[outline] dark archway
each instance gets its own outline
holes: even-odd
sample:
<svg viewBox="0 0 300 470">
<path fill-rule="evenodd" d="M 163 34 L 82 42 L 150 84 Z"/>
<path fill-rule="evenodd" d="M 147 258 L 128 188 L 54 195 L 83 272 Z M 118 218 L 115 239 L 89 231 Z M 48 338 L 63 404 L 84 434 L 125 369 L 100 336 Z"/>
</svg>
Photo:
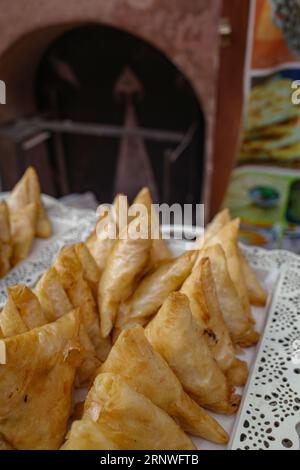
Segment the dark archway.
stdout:
<svg viewBox="0 0 300 470">
<path fill-rule="evenodd" d="M 132 100 L 139 126 L 148 129 L 159 129 L 165 131 L 177 131 L 185 135 L 194 124 L 195 130 L 190 139 L 179 145 L 180 152 L 173 154 L 179 144 L 146 140 L 145 146 L 156 183 L 159 202 L 188 202 L 200 202 L 204 167 L 204 149 L 205 129 L 204 116 L 193 89 L 178 68 L 159 51 L 141 39 L 115 28 L 97 25 L 86 25 L 65 33 L 50 45 L 41 60 L 36 77 L 36 93 L 39 110 L 59 120 L 69 119 L 76 122 L 94 123 L 123 126 L 126 112 L 126 101 L 115 93 L 115 86 L 125 68 L 129 67 L 141 85 L 143 92 L 133 93 Z M 79 135 L 64 135 L 63 144 L 70 190 L 74 192 L 93 191 L 101 202 L 111 200 L 114 194 L 116 173 L 121 139 L 113 138 L 101 138 Z M 167 155 L 171 155 L 171 163 L 168 167 L 168 159 Z"/>
</svg>

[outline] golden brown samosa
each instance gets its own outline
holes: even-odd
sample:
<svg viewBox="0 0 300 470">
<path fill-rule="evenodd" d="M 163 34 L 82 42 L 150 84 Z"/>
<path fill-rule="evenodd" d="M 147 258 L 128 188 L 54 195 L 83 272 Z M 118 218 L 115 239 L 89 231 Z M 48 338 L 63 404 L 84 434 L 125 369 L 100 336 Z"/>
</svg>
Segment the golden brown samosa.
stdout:
<svg viewBox="0 0 300 470">
<path fill-rule="evenodd" d="M 9 297 L 14 303 L 19 313 L 21 318 L 25 324 L 28 330 L 41 326 L 47 323 L 47 320 L 45 316 L 39 301 L 37 297 L 30 288 L 25 285 L 22 284 L 13 286 L 7 288 Z M 70 308 L 68 311 L 72 310 Z"/>
<path fill-rule="evenodd" d="M 227 414 L 232 414 L 237 411 L 241 397 L 234 394 L 234 390 L 230 385 L 212 355 L 204 336 L 205 332 L 194 317 L 191 312 L 188 298 L 183 294 L 175 292 L 170 295 L 154 318 L 148 325 L 145 331 L 147 337 L 154 348 L 163 356 L 179 379 L 185 389 L 197 403 L 216 412 Z"/>
<path fill-rule="evenodd" d="M 66 246 L 61 250 L 54 263 L 54 266 L 59 276 L 61 284 L 66 292 L 73 307 L 80 307 L 81 311 L 81 316 L 82 322 L 85 327 L 87 333 L 93 344 L 96 349 L 98 358 L 102 361 L 106 358 L 110 348 L 110 340 L 108 339 L 101 338 L 99 321 L 99 317 L 96 304 L 91 290 L 87 282 L 83 277 L 83 268 L 76 255 L 74 246 Z"/>
<path fill-rule="evenodd" d="M 226 224 L 216 235 L 209 239 L 205 246 L 211 246 L 220 243 L 225 253 L 229 273 L 238 293 L 246 315 L 248 316 L 249 320 L 255 323 L 251 311 L 250 303 L 245 280 L 241 265 L 238 244 L 238 234 L 240 222 L 238 218 Z"/>
<path fill-rule="evenodd" d="M 197 249 L 201 249 L 206 244 L 204 243 L 218 233 L 218 231 L 222 229 L 223 226 L 227 224 L 230 220 L 229 209 L 225 209 L 218 213 L 217 213 L 213 220 L 205 227 L 204 233 L 199 236 L 195 242 L 194 247 L 195 251 Z"/>
<path fill-rule="evenodd" d="M 5 201 L 1 201 L 0 204 L 0 279 L 9 271 L 11 267 L 12 245 L 11 230 L 9 217 L 9 213 L 7 205 Z"/>
<path fill-rule="evenodd" d="M 37 214 L 37 207 L 36 203 L 31 203 L 20 209 L 10 212 L 10 220 L 13 251 L 11 262 L 13 266 L 25 259 L 28 255 L 32 247 L 35 235 L 36 230 Z"/>
<path fill-rule="evenodd" d="M 35 233 L 38 237 L 47 238 L 52 234 L 52 227 L 41 198 L 41 192 L 40 185 L 37 173 L 33 167 L 29 167 L 21 179 L 16 185 L 12 191 L 8 199 L 8 206 L 12 215 L 25 207 L 29 204 L 33 203 L 36 204 L 37 215 Z"/>
<path fill-rule="evenodd" d="M 100 271 L 95 260 L 91 254 L 89 250 L 86 245 L 82 242 L 74 245 L 75 251 L 78 258 L 83 268 L 83 276 L 86 281 L 89 285 L 91 289 L 94 296 L 95 300 L 97 300 L 98 286 L 100 278 Z"/>
<path fill-rule="evenodd" d="M 227 375 L 228 381 L 234 385 L 242 386 L 246 383 L 248 374 L 248 368 L 246 363 L 236 358 L 235 353 L 235 349 L 229 331 L 225 322 L 222 310 L 218 299 L 210 262 L 209 258 L 203 258 L 196 269 L 191 275 L 192 279 L 194 276 L 194 294 L 197 300 L 205 305 L 208 313 L 205 323 L 207 328 L 206 338 L 213 355 L 222 371 Z M 191 310 L 194 315 L 193 304 L 191 304 Z"/>
<path fill-rule="evenodd" d="M 246 285 L 247 292 L 249 297 L 250 303 L 257 306 L 265 306 L 267 299 L 267 294 L 257 278 L 256 275 L 250 266 L 243 254 L 239 246 L 238 247 L 238 251 L 240 258 L 241 266 Z M 205 230 L 205 240 L 207 241 L 218 233 L 224 226 L 230 222 L 230 214 L 228 209 L 225 209 L 218 213 L 215 217 Z M 199 245 L 198 248 L 202 248 Z"/>
<path fill-rule="evenodd" d="M 61 283 L 59 275 L 54 267 L 50 267 L 43 275 L 38 282 L 35 288 L 35 293 L 39 300 L 41 306 L 48 322 L 54 321 L 59 318 L 64 314 L 69 312 L 73 308 L 71 303 Z"/>
<path fill-rule="evenodd" d="M 32 330 L 23 334 L 0 340 L 0 433 L 8 444 L 17 449 L 58 449 L 62 444 L 71 410 L 73 386 L 77 364 L 80 356 L 80 348 L 78 343 L 79 317 L 79 311 L 75 310 L 53 323 Z"/>
<path fill-rule="evenodd" d="M 73 422 L 70 430 L 67 436 L 67 440 L 60 450 L 119 450 L 115 443 L 112 442 L 104 433 L 104 432 L 98 424 L 90 420 L 79 420 Z"/>
<path fill-rule="evenodd" d="M 259 334 L 254 330 L 252 322 L 245 313 L 236 289 L 234 284 L 229 274 L 226 257 L 221 245 L 217 244 L 206 248 L 200 252 L 198 263 L 204 256 L 209 258 L 219 303 L 221 306 L 224 319 L 231 336 L 234 343 L 246 348 L 256 343 L 259 339 Z"/>
<path fill-rule="evenodd" d="M 194 450 L 195 447 L 190 439 L 167 413 L 155 405 L 147 398 L 130 387 L 126 383 L 120 376 L 114 374 L 106 373 L 104 374 L 99 374 L 95 380 L 93 386 L 88 394 L 85 404 L 83 419 L 88 419 L 98 424 L 108 438 L 121 450 Z"/>
<path fill-rule="evenodd" d="M 190 273 L 196 256 L 196 252 L 189 251 L 178 257 L 164 262 L 144 277 L 133 294 L 124 305 L 122 310 L 119 314 L 116 324 L 117 329 L 121 330 L 131 325 L 138 324 L 145 325 L 149 320 L 158 310 L 170 293 L 180 288 L 182 284 Z"/>
<path fill-rule="evenodd" d="M 108 357 L 105 362 L 101 367 L 101 372 L 108 372 L 120 375 L 127 384 L 135 390 L 148 398 L 156 405 L 163 409 L 176 420 L 183 430 L 193 435 L 202 437 L 217 443 L 225 443 L 229 440 L 227 434 L 217 422 L 211 417 L 185 393 L 179 381 L 166 362 L 160 354 L 154 350 L 146 338 L 144 332 L 143 327 L 137 327 L 123 331 L 114 345 Z"/>
<path fill-rule="evenodd" d="M 36 287 L 36 294 L 39 300 L 48 322 L 53 321 L 70 311 L 73 307 L 62 285 L 58 274 L 55 268 L 52 267 L 47 270 L 38 283 Z M 97 352 L 86 330 L 85 324 L 81 323 L 79 331 L 79 338 L 82 349 L 82 361 L 77 371 L 76 384 L 78 386 L 82 386 L 92 382 L 96 375 L 101 363 L 97 356 Z"/>
<path fill-rule="evenodd" d="M 21 317 L 19 312 L 8 290 L 8 297 L 7 301 L 5 305 L 0 313 L 0 320 L 1 336 L 5 338 L 8 337 L 17 335 L 25 332 L 29 330 Z"/>
<path fill-rule="evenodd" d="M 103 235 L 110 233 L 110 229 L 114 230 L 117 237 L 120 228 L 118 224 L 121 210 L 126 212 L 125 226 L 127 225 L 128 207 L 127 199 L 123 194 L 119 194 L 114 198 L 113 207 L 111 211 L 107 210 L 107 212 L 98 219 L 96 226 L 86 242 L 86 245 L 93 257 L 101 273 L 102 272 L 106 264 L 108 256 L 111 250 L 115 240 L 111 237 Z"/>
<path fill-rule="evenodd" d="M 155 210 L 153 206 L 153 202 L 151 194 L 149 188 L 144 187 L 138 194 L 134 200 L 132 205 L 140 204 L 144 206 L 147 210 L 148 216 L 151 221 L 152 231 L 155 235 L 157 232 L 158 238 L 152 239 L 152 244 L 150 257 L 150 261 L 149 265 L 154 266 L 158 263 L 164 260 L 170 259 L 172 258 L 172 254 L 167 244 L 161 235 L 159 227 L 159 217 Z"/>
<path fill-rule="evenodd" d="M 240 249 L 239 256 L 240 254 L 240 261 L 243 274 L 246 284 L 246 286 L 249 298 L 251 304 L 256 306 L 261 307 L 265 306 L 267 302 L 267 293 L 259 281 L 255 273 L 247 261 L 244 255 Z"/>
<path fill-rule="evenodd" d="M 136 218 L 130 222 L 129 226 L 124 229 L 120 234 L 118 240 L 116 240 L 108 258 L 107 263 L 100 279 L 98 294 L 98 303 L 100 311 L 101 323 L 101 333 L 103 337 L 107 337 L 110 333 L 114 325 L 120 304 L 130 296 L 133 291 L 137 281 L 142 274 L 146 267 L 149 259 L 151 244 L 151 240 L 149 237 L 149 225 L 144 217 L 139 218 L 141 219 Z M 144 223 L 147 230 L 146 237 L 132 237 L 130 231 L 137 223 L 142 227 Z"/>
</svg>

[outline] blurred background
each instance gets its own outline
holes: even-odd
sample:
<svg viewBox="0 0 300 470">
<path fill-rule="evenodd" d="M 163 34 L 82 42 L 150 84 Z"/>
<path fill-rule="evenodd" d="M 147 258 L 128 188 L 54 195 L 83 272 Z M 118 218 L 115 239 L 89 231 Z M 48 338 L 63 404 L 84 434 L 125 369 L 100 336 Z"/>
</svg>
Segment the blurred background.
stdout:
<svg viewBox="0 0 300 470">
<path fill-rule="evenodd" d="M 300 252 L 300 182 L 299 169 L 300 143 L 299 106 L 291 104 L 291 83 L 299 78 L 299 52 L 300 8 L 298 0 L 89 0 L 40 0 L 14 1 L 2 0 L 0 22 L 0 79 L 6 83 L 6 104 L 0 104 L 0 162 L 1 192 L 11 189 L 29 164 L 38 170 L 44 192 L 72 204 L 94 208 L 99 203 L 110 202 L 116 193 L 122 191 L 132 198 L 142 186 L 150 186 L 155 202 L 204 203 L 207 222 L 223 206 L 228 206 L 234 216 L 239 215 L 243 221 L 243 241 L 267 247 L 284 247 Z"/>
</svg>

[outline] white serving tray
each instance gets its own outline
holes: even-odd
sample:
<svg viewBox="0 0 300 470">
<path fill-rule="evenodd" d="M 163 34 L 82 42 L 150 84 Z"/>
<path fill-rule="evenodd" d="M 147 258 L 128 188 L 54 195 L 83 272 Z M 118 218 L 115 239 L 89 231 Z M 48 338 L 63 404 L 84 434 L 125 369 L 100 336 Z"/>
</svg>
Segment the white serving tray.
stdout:
<svg viewBox="0 0 300 470">
<path fill-rule="evenodd" d="M 246 349 L 238 356 L 249 363 L 250 372 L 247 386 L 239 391 L 244 395 L 238 414 L 234 416 L 214 415 L 232 437 L 227 449 L 257 450 L 262 449 L 300 449 L 300 264 L 300 257 L 286 251 L 270 251 L 242 246 L 244 252 L 268 291 L 269 297 L 267 308 L 253 308 L 257 329 L 261 334 L 261 340 L 258 346 Z M 6 286 L 23 282 L 33 287 L 46 269 L 50 266 L 61 247 L 67 244 L 85 240 L 93 228 L 96 220 L 95 212 L 67 207 L 50 197 L 44 195 L 44 202 L 53 224 L 53 236 L 47 240 L 35 240 L 32 252 L 28 258 L 17 266 L 0 281 L 0 307 L 4 305 L 6 298 Z M 175 256 L 191 247 L 191 242 L 173 239 L 168 242 Z M 215 445 L 201 439 L 193 439 L 200 450 L 219 449 L 224 451 L 225 446 Z M 197 235 L 202 231 L 189 226 L 185 230 Z M 172 230 L 175 235 L 182 228 L 176 226 Z M 164 234 L 169 231 L 169 227 L 165 226 L 161 228 Z M 3 192 L 0 199 L 6 196 Z"/>
</svg>

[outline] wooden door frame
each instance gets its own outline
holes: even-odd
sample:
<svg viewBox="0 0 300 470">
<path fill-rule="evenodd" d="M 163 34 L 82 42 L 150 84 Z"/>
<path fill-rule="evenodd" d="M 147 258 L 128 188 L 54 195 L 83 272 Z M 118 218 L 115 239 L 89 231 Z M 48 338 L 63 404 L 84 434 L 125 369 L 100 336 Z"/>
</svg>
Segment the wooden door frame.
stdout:
<svg viewBox="0 0 300 470">
<path fill-rule="evenodd" d="M 241 121 L 243 105 L 244 76 L 249 13 L 251 0 L 223 0 L 222 11 L 222 16 L 228 18 L 231 24 L 232 32 L 228 45 L 223 47 L 220 44 L 220 58 L 217 91 L 217 106 L 213 158 L 213 170 L 210 199 L 210 209 L 209 220 L 213 217 L 220 208 L 228 185 L 238 149 L 241 126 Z"/>
</svg>

